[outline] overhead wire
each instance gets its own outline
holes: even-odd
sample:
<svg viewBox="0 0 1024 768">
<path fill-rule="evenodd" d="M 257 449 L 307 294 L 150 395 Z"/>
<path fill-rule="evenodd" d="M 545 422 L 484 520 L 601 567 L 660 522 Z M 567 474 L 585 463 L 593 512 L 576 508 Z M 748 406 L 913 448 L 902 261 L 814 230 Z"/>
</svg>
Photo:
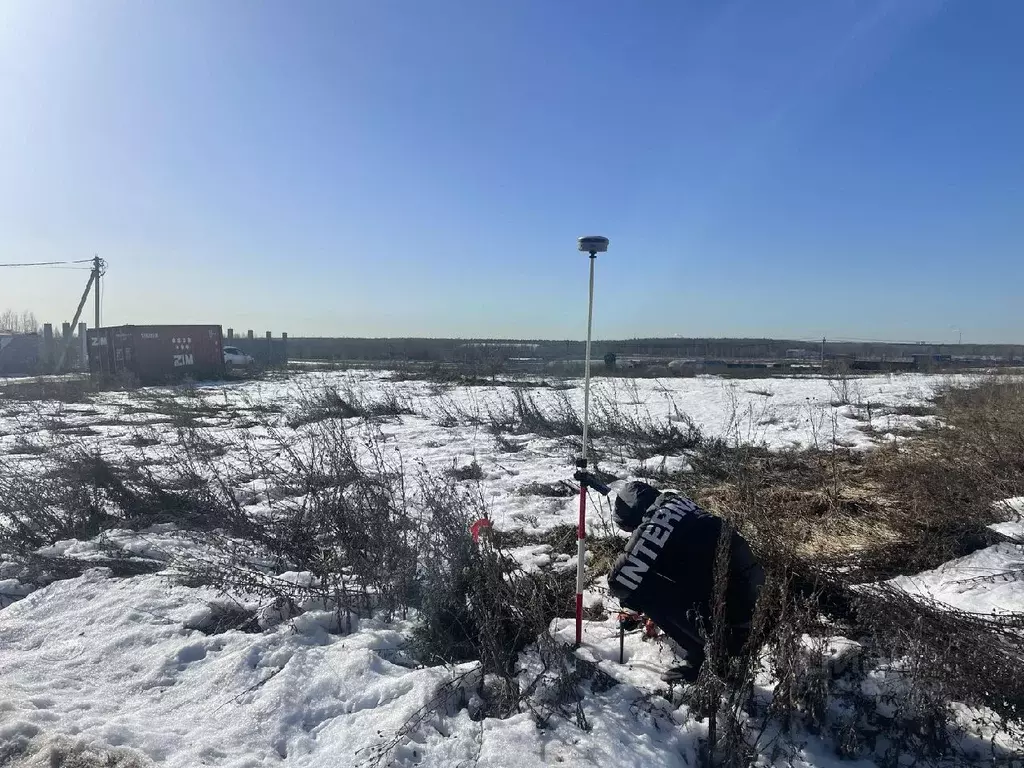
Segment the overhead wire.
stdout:
<svg viewBox="0 0 1024 768">
<path fill-rule="evenodd" d="M 53 269 L 65 269 L 79 271 L 91 271 L 95 268 L 97 260 L 93 258 L 86 259 L 36 262 L 24 262 L 0 263 L 0 267 L 18 268 L 29 267 L 37 267 Z M 99 295 L 100 301 L 100 313 L 102 317 L 102 304 L 103 294 L 99 291 L 100 286 L 97 280 L 96 290 Z M 101 271 L 105 266 L 105 262 L 99 259 L 99 264 Z M 88 267 L 74 265 L 84 265 L 89 263 Z M 102 270 L 100 274 L 104 274 Z"/>
<path fill-rule="evenodd" d="M 74 260 L 39 262 L 0 263 L 0 267 L 53 267 L 58 266 L 91 263 L 93 259 L 84 259 L 80 260 Z"/>
</svg>

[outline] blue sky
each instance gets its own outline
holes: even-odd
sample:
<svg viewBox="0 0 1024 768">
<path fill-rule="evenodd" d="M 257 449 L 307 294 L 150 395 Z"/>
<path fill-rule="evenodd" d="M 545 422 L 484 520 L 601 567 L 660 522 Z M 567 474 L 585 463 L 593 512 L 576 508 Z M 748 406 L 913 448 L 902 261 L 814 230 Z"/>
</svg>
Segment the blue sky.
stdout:
<svg viewBox="0 0 1024 768">
<path fill-rule="evenodd" d="M 600 0 L 320 1 L 181 0 L 154 2 L 1 0 L 0 22 L 0 262 L 103 257 L 109 262 L 104 322 L 203 322 L 304 335 L 403 335 L 580 338 L 586 314 L 586 258 L 574 251 L 578 234 L 605 233 L 613 243 L 598 264 L 595 334 L 603 338 L 669 334 L 951 340 L 961 328 L 965 341 L 1024 342 L 1024 193 L 1023 4 L 1014 0 L 668 0 L 639 3 Z M 49 268 L 0 271 L 0 308 L 30 309 L 48 321 L 70 320 L 87 273 Z"/>
</svg>

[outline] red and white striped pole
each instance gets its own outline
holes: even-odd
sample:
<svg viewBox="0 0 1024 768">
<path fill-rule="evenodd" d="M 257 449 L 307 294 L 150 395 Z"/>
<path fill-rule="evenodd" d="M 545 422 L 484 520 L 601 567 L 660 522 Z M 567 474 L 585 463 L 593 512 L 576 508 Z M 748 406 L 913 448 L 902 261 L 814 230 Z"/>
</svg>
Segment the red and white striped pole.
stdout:
<svg viewBox="0 0 1024 768">
<path fill-rule="evenodd" d="M 588 464 L 589 413 L 590 395 L 592 326 L 595 266 L 597 253 L 607 251 L 609 239 L 599 236 L 590 236 L 578 238 L 579 251 L 589 253 L 589 291 L 586 344 L 585 351 L 584 412 L 582 443 L 582 453 L 576 464 L 582 471 L 586 471 Z M 586 520 L 587 484 L 584 479 L 580 484 L 578 533 L 578 554 L 576 596 L 576 646 L 582 644 L 582 626 L 583 604 L 584 571 L 586 548 Z"/>
</svg>

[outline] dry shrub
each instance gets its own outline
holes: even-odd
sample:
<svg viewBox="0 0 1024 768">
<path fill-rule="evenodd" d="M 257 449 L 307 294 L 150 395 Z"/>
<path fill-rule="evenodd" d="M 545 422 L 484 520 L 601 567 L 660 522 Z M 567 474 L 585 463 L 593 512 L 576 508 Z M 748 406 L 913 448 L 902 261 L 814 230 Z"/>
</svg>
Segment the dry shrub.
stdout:
<svg viewBox="0 0 1024 768">
<path fill-rule="evenodd" d="M 9 551 L 30 551 L 67 539 L 88 539 L 109 528 L 143 528 L 158 523 L 171 522 L 197 530 L 234 526 L 239 521 L 234 509 L 198 465 L 210 461 L 222 451 L 210 451 L 210 443 L 194 433 L 185 432 L 181 442 L 183 449 L 169 472 L 157 475 L 150 466 L 127 455 L 118 460 L 105 457 L 78 442 L 61 443 L 51 446 L 39 466 L 18 462 L 0 462 L 0 543 Z"/>
<path fill-rule="evenodd" d="M 987 707 L 1008 721 L 1024 722 L 1024 677 L 1019 673 L 1024 666 L 1024 614 L 991 615 L 968 613 L 918 597 L 913 597 L 891 585 L 881 584 L 859 591 L 853 599 L 857 627 L 872 637 L 880 654 L 895 660 L 906 659 L 913 666 L 908 672 L 918 684 L 925 685 L 949 699 L 975 706 Z"/>
<path fill-rule="evenodd" d="M 564 498 L 572 496 L 578 493 L 578 490 L 565 481 L 553 483 L 544 483 L 536 481 L 532 481 L 520 487 L 516 491 L 517 494 L 523 496 L 538 496 L 550 498 Z"/>
<path fill-rule="evenodd" d="M 492 432 L 511 434 L 535 434 L 546 437 L 569 437 L 583 434 L 583 419 L 565 390 L 554 390 L 542 401 L 533 392 L 516 389 L 492 402 L 487 409 L 487 422 Z"/>
<path fill-rule="evenodd" d="M 449 662 L 479 659 L 485 674 L 496 674 L 512 683 L 519 652 L 546 630 L 553 618 L 566 612 L 572 604 L 572 575 L 552 573 L 527 574 L 487 532 L 475 543 L 470 534 L 470 525 L 487 514 L 478 488 L 444 483 L 429 478 L 423 484 L 425 510 L 429 513 L 419 547 L 422 554 L 423 580 L 419 607 L 421 615 L 417 636 L 424 657 Z"/>
<path fill-rule="evenodd" d="M 933 405 L 902 404 L 888 409 L 884 406 L 878 406 L 875 410 L 884 413 L 888 412 L 894 415 L 918 417 L 933 416 L 937 413 L 937 408 Z"/>
<path fill-rule="evenodd" d="M 572 613 L 574 580 L 572 572 L 526 573 L 503 548 L 499 532 L 485 533 L 475 542 L 470 534 L 471 523 L 488 513 L 479 488 L 424 475 L 420 484 L 423 492 L 424 521 L 418 547 L 421 554 L 422 577 L 417 594 L 418 615 L 412 648 L 425 663 L 452 665 L 450 679 L 438 686 L 437 692 L 394 733 L 366 752 L 362 765 L 379 766 L 389 764 L 403 743 L 427 722 L 451 716 L 466 708 L 474 721 L 529 710 L 542 728 L 556 715 L 571 718 L 582 728 L 589 728 L 581 705 L 587 694 L 604 690 L 615 682 L 593 664 L 576 658 L 572 648 L 556 641 L 548 632 L 553 619 Z"/>
<path fill-rule="evenodd" d="M 183 625 L 185 629 L 197 631 L 207 635 L 216 635 L 231 631 L 237 631 L 253 633 L 260 631 L 258 619 L 256 611 L 235 601 L 227 600 L 219 600 L 208 603 L 206 612 L 194 617 L 187 623 Z"/>
<path fill-rule="evenodd" d="M 606 397 L 597 399 L 595 413 L 596 435 L 622 446 L 633 458 L 644 459 L 657 455 L 679 455 L 715 449 L 708 445 L 709 441 L 688 415 L 675 411 L 672 418 L 658 419 L 653 417 L 648 410 L 626 410 L 619 402 Z"/>
<path fill-rule="evenodd" d="M 326 387 L 315 393 L 308 393 L 302 397 L 298 411 L 288 420 L 288 425 L 294 429 L 328 419 L 343 419 L 357 417 L 363 415 L 361 409 L 355 404 L 346 399 L 334 387 Z"/>
<path fill-rule="evenodd" d="M 454 479 L 458 481 L 477 481 L 483 478 L 483 469 L 474 458 L 469 464 L 459 467 L 453 460 L 453 466 L 447 469 L 446 473 Z"/>
<path fill-rule="evenodd" d="M 746 766 L 758 756 L 768 756 L 777 764 L 797 764 L 808 733 L 826 737 L 841 758 L 876 760 L 881 765 L 969 766 L 1012 765 L 1019 757 L 999 745 L 993 734 L 1024 733 L 1024 681 L 1018 672 L 1024 662 L 1024 616 L 988 617 L 964 613 L 916 599 L 890 586 L 853 587 L 834 570 L 808 568 L 791 548 L 775 551 L 756 611 L 748 650 L 737 659 L 727 659 L 721 647 L 718 617 L 708 629 L 708 662 L 695 689 L 686 697 L 699 714 L 709 719 L 709 738 L 702 755 L 703 765 Z M 964 705 L 975 708 L 973 723 L 960 717 Z"/>
<path fill-rule="evenodd" d="M 245 437 L 230 456 L 192 422 L 178 430 L 177 450 L 168 463 L 155 468 L 128 457 L 103 457 L 77 443 L 58 444 L 44 457 L 42 467 L 24 460 L 0 459 L 0 551 L 17 553 L 27 563 L 37 549 L 67 538 L 90 539 L 108 528 L 146 528 L 157 523 L 175 523 L 182 537 L 193 536 L 197 545 L 189 558 L 175 564 L 179 578 L 188 583 L 211 585 L 229 594 L 246 594 L 278 605 L 283 616 L 294 614 L 304 605 L 331 606 L 344 619 L 371 609 L 389 615 L 407 612 L 415 592 L 419 512 L 408 505 L 404 470 L 372 423 L 354 434 L 337 419 L 311 424 L 299 442 L 267 425 L 267 438 L 276 451 Z M 53 558 L 32 568 L 76 575 L 67 564 Z M 299 575 L 285 580 L 278 575 L 289 570 Z M 254 494 L 246 489 L 250 483 L 261 490 Z"/>
<path fill-rule="evenodd" d="M 375 398 L 368 398 L 364 392 L 350 382 L 342 386 L 327 384 L 301 390 L 298 399 L 298 405 L 288 420 L 288 425 L 293 429 L 331 419 L 347 419 L 360 417 L 372 419 L 380 419 L 414 414 L 410 401 L 404 397 L 394 388 L 386 388 Z"/>
<path fill-rule="evenodd" d="M 670 418 L 656 418 L 646 409 L 624 407 L 616 398 L 615 393 L 598 392 L 593 395 L 589 436 L 603 440 L 620 454 L 642 459 L 657 455 L 680 455 L 715 449 L 716 441 L 707 439 L 689 416 L 676 410 Z M 495 436 L 533 434 L 545 437 L 567 439 L 578 450 L 583 428 L 583 415 L 566 391 L 553 388 L 540 398 L 535 392 L 518 389 L 501 395 L 489 403 L 483 421 Z M 444 425 L 476 423 L 474 416 L 462 409 L 444 406 Z M 506 440 L 499 443 L 507 449 L 508 444 Z"/>
<path fill-rule="evenodd" d="M 216 459 L 193 453 L 196 473 L 205 476 L 222 505 L 233 512 L 226 519 L 232 523 L 221 532 L 208 532 L 199 537 L 200 552 L 212 552 L 181 564 L 181 577 L 190 583 L 214 585 L 229 594 L 250 594 L 275 603 L 284 619 L 310 606 L 336 611 L 339 627 L 349 627 L 352 616 L 378 612 L 383 616 L 405 615 L 414 601 L 418 563 L 417 538 L 421 515 L 410 505 L 401 460 L 388 457 L 382 436 L 371 424 L 354 431 L 335 419 L 311 424 L 299 443 L 270 432 L 279 449 L 273 455 L 244 444 L 242 453 L 248 457 L 247 475 L 269 490 L 261 500 L 264 509 L 246 507 Z M 278 576 L 283 570 L 298 574 L 286 580 Z"/>
<path fill-rule="evenodd" d="M 617 685 L 618 681 L 600 669 L 596 663 L 580 658 L 571 645 L 558 641 L 550 633 L 543 633 L 522 658 L 521 692 L 514 711 L 529 710 L 539 728 L 547 728 L 553 718 L 568 719 L 583 731 L 592 730 L 583 708 L 584 701 Z"/>
<path fill-rule="evenodd" d="M 0 457 L 0 551 L 28 553 L 63 539 L 77 538 L 88 539 L 110 525 L 110 516 L 99 504 L 86 480 L 93 457 L 72 448 L 62 448 L 54 455 L 48 455 L 37 464 L 13 458 Z"/>
</svg>

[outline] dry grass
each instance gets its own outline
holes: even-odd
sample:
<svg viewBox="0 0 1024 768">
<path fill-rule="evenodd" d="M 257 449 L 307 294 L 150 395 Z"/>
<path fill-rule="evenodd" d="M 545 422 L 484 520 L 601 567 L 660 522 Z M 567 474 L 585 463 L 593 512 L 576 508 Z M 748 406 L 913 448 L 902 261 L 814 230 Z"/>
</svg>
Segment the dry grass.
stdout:
<svg viewBox="0 0 1024 768">
<path fill-rule="evenodd" d="M 867 581 L 929 569 L 997 540 L 985 527 L 1000 518 L 992 503 L 1024 493 L 1024 384 L 1014 379 L 993 378 L 972 389 L 945 389 L 933 407 L 938 421 L 907 432 L 909 439 L 882 444 L 868 455 L 835 445 L 821 450 L 770 452 L 755 446 L 704 443 L 689 459 L 694 471 L 660 478 L 665 484 L 684 490 L 710 510 L 734 521 L 755 546 L 784 539 L 793 543 L 796 555 L 805 561 L 852 568 L 851 577 Z M 915 413 L 933 409 L 915 408 Z"/>
</svg>

